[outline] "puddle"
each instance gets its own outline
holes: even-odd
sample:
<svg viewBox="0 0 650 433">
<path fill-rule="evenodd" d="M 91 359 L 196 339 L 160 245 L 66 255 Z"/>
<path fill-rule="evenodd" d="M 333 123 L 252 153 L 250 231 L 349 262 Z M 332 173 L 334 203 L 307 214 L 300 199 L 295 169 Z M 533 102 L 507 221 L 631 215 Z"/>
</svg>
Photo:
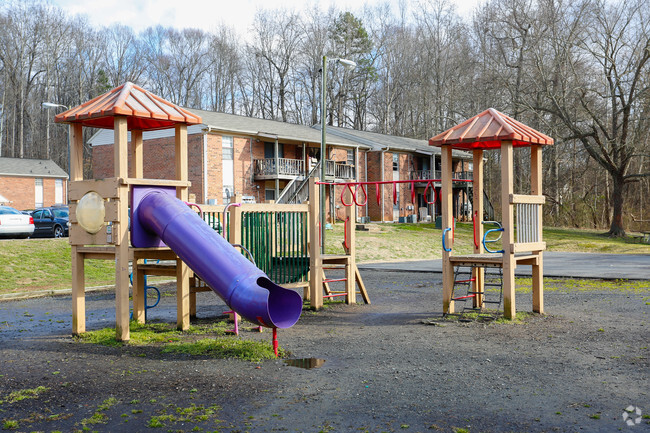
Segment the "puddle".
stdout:
<svg viewBox="0 0 650 433">
<path fill-rule="evenodd" d="M 326 360 L 318 358 L 304 358 L 300 359 L 291 359 L 285 360 L 285 365 L 301 368 L 308 369 L 318 368 L 322 366 Z"/>
</svg>

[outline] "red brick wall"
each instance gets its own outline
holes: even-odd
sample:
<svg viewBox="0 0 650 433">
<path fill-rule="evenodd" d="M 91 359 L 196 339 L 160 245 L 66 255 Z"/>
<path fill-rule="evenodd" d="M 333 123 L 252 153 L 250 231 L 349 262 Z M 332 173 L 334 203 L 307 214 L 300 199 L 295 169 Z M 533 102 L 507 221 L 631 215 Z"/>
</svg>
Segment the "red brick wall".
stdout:
<svg viewBox="0 0 650 433">
<path fill-rule="evenodd" d="M 216 204 L 223 204 L 223 189 L 222 166 L 222 136 L 215 134 L 207 134 L 207 152 L 208 156 L 207 167 L 207 200 L 216 199 Z M 234 148 L 237 144 L 237 140 L 233 139 L 233 144 Z"/>
<path fill-rule="evenodd" d="M 175 179 L 175 137 L 167 137 L 150 140 L 145 140 L 143 144 L 143 174 L 145 178 L 154 179 Z M 203 169 L 203 134 L 190 134 L 188 138 L 188 179 L 192 184 L 189 190 L 189 194 L 194 194 L 198 203 L 202 203 L 203 197 L 202 173 Z M 93 146 L 93 177 L 97 179 L 112 178 L 114 173 L 113 145 Z M 129 158 L 129 174 L 133 175 L 132 161 Z M 129 152 L 131 152 L 131 144 L 129 141 L 128 146 Z"/>
<path fill-rule="evenodd" d="M 35 177 L 4 176 L 6 177 L 0 177 L 0 193 L 9 200 L 12 201 L 8 205 L 19 210 L 35 209 Z M 55 179 L 51 178 L 43 178 L 43 206 L 50 206 L 61 203 L 55 203 Z M 67 181 L 63 179 L 63 202 L 67 204 Z"/>
</svg>

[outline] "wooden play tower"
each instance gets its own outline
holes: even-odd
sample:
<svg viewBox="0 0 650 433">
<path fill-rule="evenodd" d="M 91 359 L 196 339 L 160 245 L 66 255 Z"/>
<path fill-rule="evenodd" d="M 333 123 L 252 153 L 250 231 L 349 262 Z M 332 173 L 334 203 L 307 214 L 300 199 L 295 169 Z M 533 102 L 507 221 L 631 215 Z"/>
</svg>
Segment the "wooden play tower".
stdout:
<svg viewBox="0 0 650 433">
<path fill-rule="evenodd" d="M 127 83 L 100 96 L 55 116 L 55 122 L 69 124 L 70 144 L 70 243 L 72 247 L 72 283 L 73 335 L 86 332 L 84 262 L 88 259 L 115 260 L 116 314 L 116 339 L 123 341 L 129 340 L 129 260 L 133 260 L 135 269 L 140 259 L 176 259 L 176 265 L 169 269 L 150 270 L 151 274 L 175 275 L 177 279 L 177 322 L 179 328 L 188 330 L 190 313 L 189 269 L 169 248 L 131 248 L 129 238 L 129 208 L 133 186 L 141 185 L 174 188 L 178 198 L 187 202 L 190 183 L 188 177 L 187 126 L 201 123 L 201 118 L 131 83 Z M 113 177 L 104 179 L 83 179 L 83 127 L 114 129 Z M 143 131 L 175 129 L 175 159 L 169 163 L 174 165 L 175 179 L 143 179 Z M 141 277 L 143 273 L 134 271 L 134 319 L 142 321 L 144 310 L 144 286 Z M 131 134 L 130 152 L 128 144 L 128 130 Z"/>
<path fill-rule="evenodd" d="M 471 298 L 475 308 L 483 308 L 485 291 L 484 268 L 501 268 L 504 316 L 510 319 L 516 314 L 515 295 L 515 269 L 517 265 L 532 265 L 533 312 L 544 313 L 543 296 L 543 252 L 546 246 L 542 239 L 542 207 L 545 201 L 542 191 L 542 145 L 553 145 L 553 139 L 491 108 L 430 139 L 429 145 L 441 147 L 442 159 L 442 191 L 441 196 L 443 235 L 443 309 L 444 314 L 455 312 L 455 301 L 460 299 L 452 297 L 455 282 L 454 267 L 467 267 L 472 269 L 472 288 L 464 298 Z M 475 222 L 474 255 L 453 255 L 452 176 L 452 149 L 470 150 L 473 154 L 473 215 L 479 220 Z M 502 250 L 497 253 L 484 252 L 480 240 L 484 236 L 481 221 L 484 203 L 483 151 L 500 150 L 501 162 Z M 530 194 L 525 195 L 514 193 L 513 148 L 530 147 Z"/>
</svg>

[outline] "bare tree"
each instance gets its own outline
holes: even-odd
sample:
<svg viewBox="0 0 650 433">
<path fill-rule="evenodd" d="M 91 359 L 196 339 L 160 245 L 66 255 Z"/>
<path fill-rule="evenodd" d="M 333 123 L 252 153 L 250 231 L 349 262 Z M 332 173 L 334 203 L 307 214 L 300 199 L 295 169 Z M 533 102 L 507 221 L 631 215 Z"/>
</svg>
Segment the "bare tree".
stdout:
<svg viewBox="0 0 650 433">
<path fill-rule="evenodd" d="M 256 37 L 250 48 L 260 63 L 260 68 L 266 72 L 259 77 L 267 81 L 262 85 L 267 88 L 265 104 L 263 111 L 268 113 L 270 118 L 277 118 L 276 114 L 279 110 L 279 118 L 286 123 L 288 109 L 287 105 L 290 74 L 296 66 L 296 59 L 302 36 L 300 29 L 299 15 L 295 12 L 284 10 L 259 11 L 255 18 Z M 278 98 L 273 99 L 276 93 Z"/>
<path fill-rule="evenodd" d="M 100 31 L 99 36 L 104 47 L 102 63 L 107 79 L 107 83 L 109 87 L 116 87 L 127 82 L 138 82 L 145 71 L 141 45 L 135 34 L 131 28 L 121 25 L 114 25 Z"/>
<path fill-rule="evenodd" d="M 625 236 L 623 217 L 626 185 L 650 175 L 650 171 L 640 172 L 641 166 L 637 164 L 637 171 L 631 170 L 635 160 L 648 148 L 643 146 L 643 134 L 649 133 L 643 122 L 646 112 L 643 102 L 647 100 L 650 83 L 650 28 L 647 20 L 648 0 L 625 0 L 617 4 L 610 4 L 602 1 L 586 2 L 581 10 L 581 22 L 584 28 L 572 33 L 563 33 L 563 41 L 556 41 L 556 45 L 562 48 L 560 62 L 555 62 L 556 67 L 549 67 L 540 56 L 536 64 L 543 79 L 539 82 L 544 96 L 539 107 L 561 120 L 571 134 L 565 138 L 578 140 L 590 156 L 608 173 L 612 183 L 610 199 L 612 217 L 609 236 Z M 559 71 L 557 65 L 563 65 Z"/>
</svg>

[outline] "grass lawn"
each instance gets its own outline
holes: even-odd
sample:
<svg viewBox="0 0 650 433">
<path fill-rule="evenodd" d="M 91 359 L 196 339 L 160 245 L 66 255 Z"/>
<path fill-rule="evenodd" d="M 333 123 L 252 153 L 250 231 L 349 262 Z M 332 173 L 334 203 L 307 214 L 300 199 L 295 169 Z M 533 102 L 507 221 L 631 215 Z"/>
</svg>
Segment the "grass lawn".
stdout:
<svg viewBox="0 0 650 433">
<path fill-rule="evenodd" d="M 3 277 L 0 281 L 0 295 L 4 294 L 69 289 L 71 285 L 71 249 L 67 239 L 0 240 L 0 271 Z M 433 259 L 441 258 L 441 230 L 435 229 L 434 224 L 367 224 L 368 231 L 356 231 L 358 262 L 397 261 Z M 612 239 L 602 235 L 602 231 L 558 228 L 544 228 L 544 237 L 549 251 L 565 251 L 631 254 L 650 254 L 650 245 L 637 243 L 634 239 Z M 85 267 L 87 287 L 110 285 L 114 284 L 114 265 L 113 261 L 87 260 Z M 472 225 L 468 223 L 458 223 L 455 232 L 454 251 L 458 254 L 471 253 L 473 241 Z M 339 223 L 326 233 L 327 253 L 342 253 L 343 224 Z M 151 277 L 154 282 L 165 277 Z M 491 245 L 496 249 L 500 248 L 497 243 Z"/>
</svg>

